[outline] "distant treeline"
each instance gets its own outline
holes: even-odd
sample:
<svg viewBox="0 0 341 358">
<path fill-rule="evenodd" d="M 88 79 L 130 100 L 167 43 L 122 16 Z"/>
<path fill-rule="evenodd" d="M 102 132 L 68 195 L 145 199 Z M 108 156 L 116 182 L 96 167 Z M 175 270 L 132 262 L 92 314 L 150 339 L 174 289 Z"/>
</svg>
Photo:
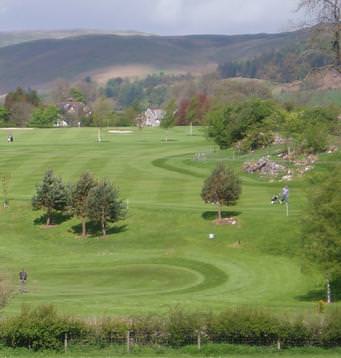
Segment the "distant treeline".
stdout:
<svg viewBox="0 0 341 358">
<path fill-rule="evenodd" d="M 276 51 L 267 52 L 251 60 L 241 61 L 232 61 L 221 64 L 218 69 L 219 73 L 222 78 L 241 77 L 255 78 L 271 80 L 282 82 L 290 82 L 296 80 L 302 80 L 314 68 L 319 68 L 330 64 L 334 61 L 329 55 L 321 51 L 301 48 L 296 46 L 297 47 L 291 47 Z"/>
</svg>

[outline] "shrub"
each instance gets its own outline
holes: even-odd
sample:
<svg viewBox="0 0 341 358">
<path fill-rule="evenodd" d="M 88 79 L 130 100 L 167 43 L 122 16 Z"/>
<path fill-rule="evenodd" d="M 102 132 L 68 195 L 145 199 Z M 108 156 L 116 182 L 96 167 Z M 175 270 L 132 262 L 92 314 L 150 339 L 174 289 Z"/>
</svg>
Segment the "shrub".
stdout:
<svg viewBox="0 0 341 358">
<path fill-rule="evenodd" d="M 280 331 L 280 323 L 278 319 L 263 311 L 254 311 L 246 309 L 237 309 L 223 312 L 208 322 L 207 333 L 210 341 L 217 343 L 247 344 L 266 345 L 270 345 L 277 341 Z"/>
<path fill-rule="evenodd" d="M 20 347 L 30 348 L 34 350 L 45 349 L 58 349 L 62 348 L 65 335 L 75 338 L 80 336 L 86 329 L 85 324 L 77 320 L 70 318 L 62 317 L 57 314 L 53 306 L 45 305 L 32 310 L 25 306 L 23 306 L 21 313 L 17 316 L 8 319 L 1 325 L 0 332 L 0 336 L 5 345 L 15 348 Z"/>
<path fill-rule="evenodd" d="M 332 347 L 340 346 L 341 344 L 341 310 L 339 309 L 337 310 L 333 310 L 327 317 L 322 330 L 321 339 L 323 346 Z"/>
</svg>

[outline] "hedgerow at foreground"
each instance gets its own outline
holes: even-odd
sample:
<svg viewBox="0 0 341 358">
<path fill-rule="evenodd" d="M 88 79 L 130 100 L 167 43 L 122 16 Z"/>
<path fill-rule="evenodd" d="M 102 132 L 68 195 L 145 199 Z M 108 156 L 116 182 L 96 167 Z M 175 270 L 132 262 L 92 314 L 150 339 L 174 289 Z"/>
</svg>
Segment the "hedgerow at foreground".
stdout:
<svg viewBox="0 0 341 358">
<path fill-rule="evenodd" d="M 229 309 L 217 314 L 185 311 L 180 308 L 174 308 L 165 316 L 152 315 L 148 316 L 117 318 L 103 318 L 95 321 L 83 320 L 58 314 L 53 306 L 48 305 L 35 308 L 23 307 L 20 314 L 4 320 L 0 322 L 0 341 L 4 346 L 14 348 L 27 348 L 35 350 L 49 349 L 56 350 L 66 349 L 65 345 L 76 346 L 93 346 L 104 347 L 112 345 L 126 345 L 128 339 L 130 347 L 143 346 L 156 346 L 178 348 L 191 345 L 226 344 L 259 346 L 302 347 L 306 346 L 329 347 L 341 347 L 341 310 L 336 310 L 326 316 L 322 315 L 316 319 L 308 320 L 303 317 L 291 319 L 262 310 L 242 309 Z"/>
</svg>

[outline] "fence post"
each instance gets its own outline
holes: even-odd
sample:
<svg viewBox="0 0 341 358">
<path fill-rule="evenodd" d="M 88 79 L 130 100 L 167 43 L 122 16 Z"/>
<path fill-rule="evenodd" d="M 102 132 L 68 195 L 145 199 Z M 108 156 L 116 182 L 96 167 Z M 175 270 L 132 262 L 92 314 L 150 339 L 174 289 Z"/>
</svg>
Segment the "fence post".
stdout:
<svg viewBox="0 0 341 358">
<path fill-rule="evenodd" d="M 197 345 L 199 352 L 201 349 L 201 333 L 199 329 L 197 337 Z"/>
<path fill-rule="evenodd" d="M 67 353 L 68 347 L 68 335 L 69 334 L 65 333 L 64 340 L 64 352 Z"/>
<path fill-rule="evenodd" d="M 277 341 L 277 350 L 280 351 L 281 349 L 281 342 L 279 338 Z"/>
<path fill-rule="evenodd" d="M 128 330 L 127 333 L 126 337 L 127 353 L 130 353 L 130 330 Z"/>
</svg>

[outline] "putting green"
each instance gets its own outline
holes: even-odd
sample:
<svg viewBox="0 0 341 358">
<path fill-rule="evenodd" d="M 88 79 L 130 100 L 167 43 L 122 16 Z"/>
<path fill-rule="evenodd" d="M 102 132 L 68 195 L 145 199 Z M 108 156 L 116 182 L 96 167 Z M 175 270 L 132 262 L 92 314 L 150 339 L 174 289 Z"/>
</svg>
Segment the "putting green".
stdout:
<svg viewBox="0 0 341 358">
<path fill-rule="evenodd" d="M 154 264 L 135 264 L 131 263 L 123 265 L 122 264 L 114 265 L 109 269 L 100 268 L 96 269 L 64 267 L 53 274 L 53 279 L 52 286 L 57 285 L 63 286 L 65 291 L 69 293 L 82 291 L 86 292 L 89 288 L 89 282 L 96 282 L 96 287 L 111 292 L 113 289 L 113 295 L 137 295 L 170 293 L 189 288 L 192 288 L 204 281 L 204 277 L 198 272 L 182 267 Z M 40 282 L 46 282 L 47 288 L 51 271 L 39 274 Z"/>
</svg>

